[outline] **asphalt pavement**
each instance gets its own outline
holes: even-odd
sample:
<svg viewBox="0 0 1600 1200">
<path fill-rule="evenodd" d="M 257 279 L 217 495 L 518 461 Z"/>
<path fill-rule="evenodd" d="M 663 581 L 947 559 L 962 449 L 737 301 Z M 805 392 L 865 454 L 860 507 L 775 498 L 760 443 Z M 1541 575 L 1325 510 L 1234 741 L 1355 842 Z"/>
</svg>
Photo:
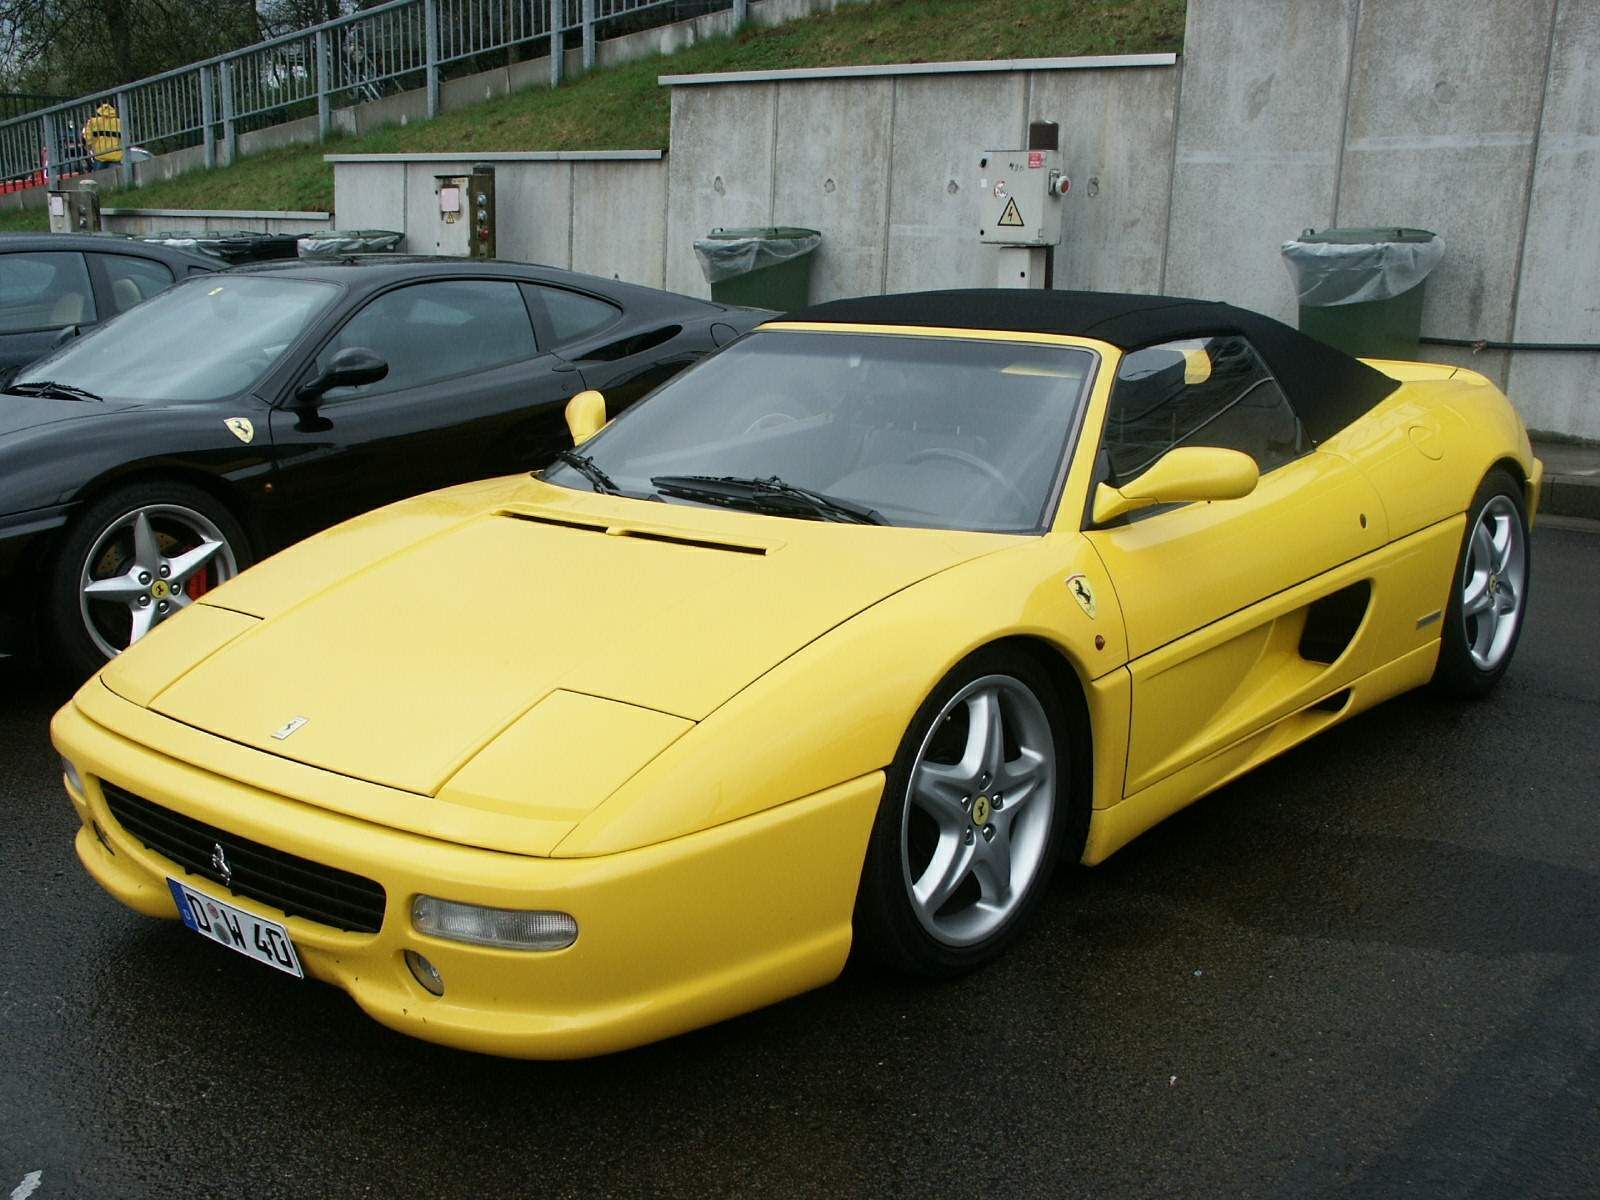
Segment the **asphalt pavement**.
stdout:
<svg viewBox="0 0 1600 1200">
<path fill-rule="evenodd" d="M 61 790 L 45 726 L 64 689 L 0 664 L 0 1197 L 488 1197 L 616 1194 L 1357 1197 L 1600 1196 L 1600 533 L 1569 526 L 1535 532 L 1531 610 L 1514 665 L 1497 693 L 1476 705 L 1403 697 L 1331 731 L 1180 814 L 1096 869 L 1063 871 L 1032 929 L 1000 964 L 950 984 L 908 983 L 852 968 L 839 983 L 787 1003 L 646 1049 L 592 1061 L 552 1065 L 495 1060 L 424 1045 L 378 1027 L 338 990 L 273 974 L 182 929 L 127 913 L 89 881 L 70 850 L 76 820 Z"/>
</svg>

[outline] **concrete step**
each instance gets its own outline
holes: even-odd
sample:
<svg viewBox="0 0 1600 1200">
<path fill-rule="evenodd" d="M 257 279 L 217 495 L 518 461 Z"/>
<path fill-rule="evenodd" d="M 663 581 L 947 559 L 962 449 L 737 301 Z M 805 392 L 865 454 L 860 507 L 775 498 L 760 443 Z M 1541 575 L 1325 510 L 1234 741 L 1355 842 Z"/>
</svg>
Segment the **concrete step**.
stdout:
<svg viewBox="0 0 1600 1200">
<path fill-rule="evenodd" d="M 1543 461 L 1545 470 L 1538 511 L 1543 514 L 1600 520 L 1600 444 L 1590 443 L 1572 444 L 1534 440 L 1534 454 Z"/>
</svg>

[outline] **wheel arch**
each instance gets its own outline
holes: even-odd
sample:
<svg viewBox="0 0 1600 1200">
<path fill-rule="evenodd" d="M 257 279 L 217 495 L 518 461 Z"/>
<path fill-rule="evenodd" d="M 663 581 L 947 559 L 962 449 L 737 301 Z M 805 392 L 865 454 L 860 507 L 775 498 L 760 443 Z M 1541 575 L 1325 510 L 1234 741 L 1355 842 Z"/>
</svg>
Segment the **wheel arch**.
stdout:
<svg viewBox="0 0 1600 1200">
<path fill-rule="evenodd" d="M 108 494 L 122 488 L 152 483 L 175 482 L 194 487 L 208 495 L 224 508 L 243 528 L 250 543 L 247 548 L 253 560 L 262 557 L 264 549 L 261 530 L 252 508 L 244 503 L 242 490 L 238 485 L 216 475 L 182 463 L 145 462 L 104 472 L 87 483 L 73 496 L 74 518 Z"/>
<path fill-rule="evenodd" d="M 1046 675 L 1075 725 L 1075 729 L 1067 731 L 1069 738 L 1076 734 L 1080 744 L 1074 745 L 1072 762 L 1074 791 L 1083 798 L 1083 803 L 1074 805 L 1062 848 L 1064 859 L 1079 861 L 1086 844 L 1095 788 L 1094 756 L 1095 727 L 1082 667 L 1064 646 L 1040 636 L 1019 633 L 1003 636 L 976 648 L 973 653 L 994 648 L 1008 649 L 1025 655 Z"/>
</svg>

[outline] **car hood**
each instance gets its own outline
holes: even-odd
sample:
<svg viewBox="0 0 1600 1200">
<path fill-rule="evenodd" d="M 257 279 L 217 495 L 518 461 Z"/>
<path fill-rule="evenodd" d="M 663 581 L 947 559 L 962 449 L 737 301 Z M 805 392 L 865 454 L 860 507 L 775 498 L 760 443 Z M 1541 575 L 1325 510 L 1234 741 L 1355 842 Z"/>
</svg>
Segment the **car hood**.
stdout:
<svg viewBox="0 0 1600 1200">
<path fill-rule="evenodd" d="M 171 655 L 172 680 L 160 679 L 166 659 L 142 661 L 137 645 L 105 672 L 106 686 L 175 720 L 275 755 L 413 793 L 435 795 L 481 751 L 554 692 L 626 705 L 684 723 L 696 722 L 810 641 L 900 588 L 1015 540 L 1006 536 L 821 523 L 581 494 L 532 481 L 510 486 L 459 489 L 403 503 L 320 535 L 210 594 L 205 603 L 244 618 L 197 661 Z M 541 718 L 525 769 L 565 754 L 560 725 Z M 561 709 L 606 720 L 606 706 L 566 703 Z"/>
<path fill-rule="evenodd" d="M 60 422 L 104 415 L 134 406 L 124 403 L 61 399 L 0 393 L 0 440 Z"/>
</svg>

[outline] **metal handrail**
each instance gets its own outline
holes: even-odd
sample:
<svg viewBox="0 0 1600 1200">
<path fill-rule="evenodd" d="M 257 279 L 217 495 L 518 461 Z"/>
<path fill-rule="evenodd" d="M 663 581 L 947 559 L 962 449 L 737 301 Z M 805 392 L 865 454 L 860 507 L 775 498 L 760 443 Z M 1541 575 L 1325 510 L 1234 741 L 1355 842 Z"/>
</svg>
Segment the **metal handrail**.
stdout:
<svg viewBox="0 0 1600 1200">
<path fill-rule="evenodd" d="M 379 99 L 386 91 L 410 90 L 401 81 L 416 76 L 427 93 L 427 116 L 437 116 L 442 67 L 524 43 L 548 40 L 553 50 L 562 49 L 566 32 L 581 30 L 584 69 L 593 67 L 600 27 L 618 17 L 674 5 L 679 0 L 390 0 L 383 4 L 134 81 L 0 121 L 0 186 L 9 190 L 58 180 L 61 175 L 120 161 L 124 184 L 133 183 L 133 148 L 169 150 L 202 144 L 207 168 L 237 158 L 239 122 L 277 114 L 275 125 L 294 118 L 285 110 L 315 104 L 320 139 L 331 132 L 333 100 L 342 95 L 356 102 Z M 744 21 L 749 0 L 710 0 L 716 8 L 733 8 L 736 21 Z M 551 84 L 561 82 L 565 54 L 550 53 Z M 101 105 L 111 105 L 116 116 L 95 119 Z"/>
</svg>

